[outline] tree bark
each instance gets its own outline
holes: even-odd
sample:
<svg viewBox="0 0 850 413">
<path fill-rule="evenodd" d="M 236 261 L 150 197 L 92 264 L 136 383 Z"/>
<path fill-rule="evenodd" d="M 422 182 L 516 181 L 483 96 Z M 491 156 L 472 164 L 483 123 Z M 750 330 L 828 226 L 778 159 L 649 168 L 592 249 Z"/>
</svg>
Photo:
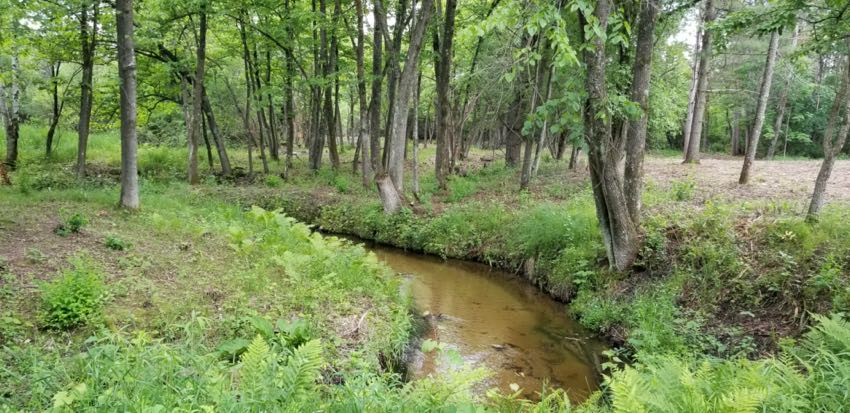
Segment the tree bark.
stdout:
<svg viewBox="0 0 850 413">
<path fill-rule="evenodd" d="M 17 39 L 14 39 L 11 63 L 11 80 L 10 89 L 11 96 L 7 98 L 5 86 L 0 81 L 0 101 L 2 101 L 2 108 L 6 138 L 6 156 L 4 160 L 5 165 L 9 170 L 13 170 L 17 167 L 20 121 L 20 107 L 21 89 L 19 84 L 20 76 L 20 66 Z"/>
<path fill-rule="evenodd" d="M 786 75 L 783 86 L 780 91 L 779 100 L 777 104 L 777 113 L 774 120 L 773 137 L 769 146 L 766 157 L 769 160 L 773 159 L 775 154 L 776 148 L 780 138 L 783 120 L 787 106 L 788 98 L 788 91 L 793 75 L 793 66 L 789 64 L 788 67 L 788 72 Z M 799 33 L 799 25 L 796 25 L 793 32 L 790 49 L 791 53 L 795 50 L 798 43 Z"/>
<path fill-rule="evenodd" d="M 690 137 L 693 124 L 694 110 L 696 105 L 699 76 L 699 65 L 701 53 L 702 37 L 704 30 L 704 20 L 705 15 L 703 10 L 703 17 L 699 21 L 696 33 L 696 37 L 694 45 L 693 55 L 692 74 L 691 85 L 689 91 L 688 109 L 683 129 L 683 152 L 686 156 L 688 150 Z"/>
<path fill-rule="evenodd" d="M 78 144 L 76 170 L 78 178 L 84 177 L 86 173 L 86 160 L 87 144 L 89 135 L 93 95 L 93 73 L 99 11 L 99 0 L 94 0 L 91 5 L 92 14 L 91 19 L 91 29 L 89 25 L 89 5 L 84 2 L 81 10 L 80 21 L 81 60 L 82 72 L 80 106 L 80 113 L 78 127 Z"/>
<path fill-rule="evenodd" d="M 435 65 L 436 85 L 436 148 L 435 171 L 439 188 L 445 190 L 447 186 L 447 178 L 450 173 L 452 149 L 454 139 L 451 116 L 452 111 L 449 93 L 451 71 L 453 39 L 457 0 L 446 0 L 446 6 L 442 31 L 439 37 L 439 49 L 435 55 L 437 61 Z"/>
<path fill-rule="evenodd" d="M 700 49 L 695 103 L 693 113 L 693 118 L 688 137 L 686 139 L 686 153 L 684 163 L 700 163 L 700 145 L 703 123 L 707 106 L 706 102 L 707 98 L 708 79 L 710 71 L 710 66 L 712 42 L 712 34 L 706 30 L 702 36 L 702 44 Z M 708 28 L 716 18 L 714 0 L 705 0 L 704 8 L 703 27 Z"/>
<path fill-rule="evenodd" d="M 387 150 L 388 154 L 387 171 L 399 193 L 403 193 L 404 157 L 404 152 L 406 145 L 407 127 L 409 112 L 409 101 L 416 85 L 419 60 L 426 28 L 434 12 L 434 5 L 433 0 L 422 0 L 421 9 L 414 27 L 411 32 L 405 65 L 400 75 L 393 105 L 394 109 L 391 128 L 387 141 Z"/>
<path fill-rule="evenodd" d="M 381 95 L 383 76 L 382 66 L 383 62 L 382 49 L 383 51 L 383 26 L 382 22 L 386 19 L 384 10 L 380 6 L 379 0 L 373 8 L 373 18 L 374 22 L 373 41 L 372 73 L 371 94 L 371 100 L 369 108 L 370 146 L 370 150 L 371 168 L 376 176 L 382 174 L 384 170 L 381 155 L 380 137 L 382 132 L 381 125 Z"/>
<path fill-rule="evenodd" d="M 637 227 L 631 219 L 623 190 L 623 186 L 617 165 L 622 157 L 623 145 L 618 140 L 624 138 L 619 134 L 612 134 L 611 114 L 608 105 L 606 78 L 606 64 L 605 39 L 595 35 L 589 42 L 590 47 L 583 51 L 587 72 L 585 82 L 588 95 L 584 117 L 586 138 L 589 148 L 590 174 L 597 214 L 611 267 L 619 271 L 625 271 L 631 266 L 637 256 L 639 241 Z M 610 5 L 609 0 L 598 0 L 592 14 L 603 34 L 607 28 Z M 583 16 L 582 27 L 588 19 Z"/>
<path fill-rule="evenodd" d="M 137 209 L 140 205 L 137 166 L 136 106 L 136 74 L 135 53 L 133 35 L 133 0 L 116 0 L 116 18 L 118 59 L 120 83 L 121 151 L 121 177 L 120 206 L 129 209 Z"/>
<path fill-rule="evenodd" d="M 330 35 L 330 44 L 326 46 L 327 33 L 323 27 L 321 36 L 323 44 L 322 48 L 324 53 L 326 62 L 324 70 L 324 75 L 326 83 L 324 94 L 324 116 L 326 123 L 327 140 L 329 155 L 333 169 L 335 170 L 339 169 L 340 163 L 337 146 L 336 123 L 336 116 L 334 106 L 334 88 L 330 78 L 336 76 L 337 64 L 336 60 L 337 38 L 335 27 L 339 18 L 340 12 L 340 0 L 335 0 L 331 32 Z M 325 14 L 325 0 L 321 0 L 320 5 L 320 11 L 323 17 Z"/>
<path fill-rule="evenodd" d="M 207 21 L 206 8 L 206 2 L 204 0 L 200 3 L 199 18 L 199 26 L 198 43 L 196 53 L 196 68 L 193 86 L 191 116 L 188 137 L 188 180 L 190 185 L 195 185 L 200 183 L 200 177 L 198 171 L 198 146 L 199 136 L 201 132 L 201 122 L 204 85 L 206 42 Z"/>
<path fill-rule="evenodd" d="M 419 167 L 418 163 L 419 157 L 419 106 L 421 90 L 421 71 L 418 77 L 417 84 L 413 100 L 413 139 L 412 180 L 413 192 L 416 199 L 419 200 L 420 187 L 419 182 Z"/>
<path fill-rule="evenodd" d="M 760 87 L 755 119 L 753 129 L 751 136 L 751 141 L 748 146 L 739 180 L 739 184 L 744 185 L 749 183 L 751 169 L 754 162 L 762 129 L 764 124 L 766 108 L 768 103 L 778 46 L 779 33 L 775 30 L 771 35 L 767 54 L 767 58 Z"/>
<path fill-rule="evenodd" d="M 45 155 L 48 159 L 52 153 L 55 133 L 57 129 L 64 106 L 64 98 L 60 100 L 58 82 L 59 84 L 59 75 L 61 66 L 61 62 L 57 62 L 50 65 L 51 83 L 52 109 L 49 127 L 46 138 Z"/>
<path fill-rule="evenodd" d="M 827 184 L 832 172 L 836 158 L 843 149 L 850 131 L 850 96 L 847 95 L 850 88 L 850 56 L 848 56 L 842 76 L 841 86 L 835 97 L 828 119 L 823 141 L 824 159 L 816 179 L 812 197 L 807 214 L 807 218 L 810 222 L 816 220 L 824 204 Z M 835 134 L 839 122 L 841 122 L 840 130 Z"/>
<path fill-rule="evenodd" d="M 212 133 L 221 167 L 222 175 L 229 176 L 232 172 L 230 161 L 226 149 L 226 145 L 219 129 L 207 94 L 204 87 L 203 95 L 202 108 L 205 115 L 207 125 L 211 133 Z"/>
<path fill-rule="evenodd" d="M 361 149 L 361 175 L 363 187 L 368 188 L 369 184 L 372 180 L 371 172 L 372 173 L 370 153 L 371 146 L 370 141 L 370 136 L 367 126 L 368 111 L 366 98 L 366 85 L 364 63 L 364 52 L 365 38 L 363 24 L 364 18 L 362 0 L 355 0 L 357 24 L 356 64 L 357 84 L 357 88 L 359 108 L 359 113 L 357 129 L 358 139 L 358 145 Z M 356 169 L 356 162 L 354 166 Z"/>
<path fill-rule="evenodd" d="M 270 154 L 273 160 L 279 161 L 280 157 L 279 153 L 280 143 L 277 131 L 277 124 L 273 100 L 271 93 L 266 93 L 268 109 L 267 118 L 269 126 L 270 140 Z M 268 88 L 271 86 L 271 53 L 267 49 L 265 56 L 266 63 L 265 82 Z"/>
<path fill-rule="evenodd" d="M 641 109 L 641 117 L 629 121 L 627 133 L 624 176 L 624 192 L 628 209 L 632 222 L 637 226 L 640 221 L 642 193 L 643 187 L 643 164 L 648 124 L 649 97 L 654 36 L 656 24 L 658 19 L 658 5 L 657 0 L 646 0 L 640 3 L 640 9 L 634 67 L 630 95 L 630 99 L 638 104 Z"/>
</svg>

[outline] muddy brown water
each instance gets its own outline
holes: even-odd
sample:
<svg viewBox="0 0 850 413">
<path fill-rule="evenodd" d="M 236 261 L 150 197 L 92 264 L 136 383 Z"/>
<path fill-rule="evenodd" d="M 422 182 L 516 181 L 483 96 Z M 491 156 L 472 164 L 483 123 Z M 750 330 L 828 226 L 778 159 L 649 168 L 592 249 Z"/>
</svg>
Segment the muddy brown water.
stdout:
<svg viewBox="0 0 850 413">
<path fill-rule="evenodd" d="M 493 374 L 483 385 L 483 389 L 497 387 L 506 393 L 518 385 L 524 397 L 535 399 L 546 382 L 549 386 L 566 389 L 572 401 L 581 401 L 598 388 L 600 354 L 606 347 L 570 318 L 564 305 L 555 301 L 526 282 L 482 264 L 453 260 L 444 260 L 387 247 L 366 244 L 368 248 L 395 271 L 407 277 L 416 308 L 429 322 L 423 339 L 432 339 L 458 352 L 466 365 L 488 368 Z M 409 361 L 408 372 L 412 379 L 444 373 L 455 366 L 438 352 L 415 351 Z"/>
</svg>

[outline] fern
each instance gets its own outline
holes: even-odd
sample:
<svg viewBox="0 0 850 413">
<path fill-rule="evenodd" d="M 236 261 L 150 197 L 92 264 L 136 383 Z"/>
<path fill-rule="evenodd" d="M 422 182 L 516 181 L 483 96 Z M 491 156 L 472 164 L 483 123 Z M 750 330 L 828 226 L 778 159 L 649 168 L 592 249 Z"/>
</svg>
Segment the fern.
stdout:
<svg viewBox="0 0 850 413">
<path fill-rule="evenodd" d="M 279 370 L 277 376 L 277 387 L 282 390 L 283 396 L 291 400 L 301 400 L 305 395 L 314 391 L 316 382 L 320 377 L 320 371 L 324 365 L 324 361 L 322 355 L 322 348 L 320 340 L 311 340 L 296 348 L 293 352 L 287 359 L 286 365 Z"/>
</svg>

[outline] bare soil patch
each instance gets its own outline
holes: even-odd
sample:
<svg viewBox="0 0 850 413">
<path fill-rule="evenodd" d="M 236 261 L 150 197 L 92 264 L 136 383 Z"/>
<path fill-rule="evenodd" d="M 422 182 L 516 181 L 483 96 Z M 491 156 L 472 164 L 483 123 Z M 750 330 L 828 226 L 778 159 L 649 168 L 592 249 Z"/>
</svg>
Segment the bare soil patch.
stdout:
<svg viewBox="0 0 850 413">
<path fill-rule="evenodd" d="M 821 160 L 805 160 L 755 161 L 750 185 L 739 185 L 738 180 L 743 160 L 739 158 L 716 159 L 716 158 L 703 159 L 699 165 L 683 165 L 679 158 L 655 158 L 651 157 L 646 159 L 645 170 L 647 181 L 657 185 L 664 190 L 670 189 L 674 182 L 693 180 L 696 187 L 695 195 L 697 199 L 750 200 L 775 200 L 806 201 L 810 196 L 821 164 Z M 850 200 L 850 161 L 837 161 L 828 184 L 827 193 L 829 200 Z"/>
</svg>

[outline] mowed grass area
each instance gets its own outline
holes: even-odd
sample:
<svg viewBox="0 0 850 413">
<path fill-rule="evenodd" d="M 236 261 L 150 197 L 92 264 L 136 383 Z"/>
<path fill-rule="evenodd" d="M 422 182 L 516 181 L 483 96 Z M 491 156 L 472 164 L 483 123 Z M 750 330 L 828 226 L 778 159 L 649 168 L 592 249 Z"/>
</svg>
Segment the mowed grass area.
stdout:
<svg viewBox="0 0 850 413">
<path fill-rule="evenodd" d="M 185 148 L 141 146 L 142 210 L 130 214 L 117 209 L 118 138 L 115 133 L 93 134 L 89 154 L 92 174 L 83 180 L 74 178 L 75 136 L 64 135 L 52 160 L 43 160 L 40 129 L 25 128 L 21 166 L 11 174 L 15 186 L 0 188 L 0 341 L 2 359 L 0 404 L 16 409 L 81 411 L 148 409 L 301 411 L 308 408 L 330 411 L 374 411 L 570 409 L 561 392 L 546 393 L 539 405 L 515 400 L 509 395 L 474 396 L 468 389 L 486 373 L 462 368 L 447 376 L 405 385 L 393 370 L 415 327 L 397 277 L 357 246 L 317 235 L 288 215 L 332 232 L 347 233 L 430 254 L 484 261 L 516 271 L 568 304 L 564 311 L 618 345 L 606 365 L 609 379 L 582 411 L 638 411 L 652 407 L 660 411 L 841 411 L 850 405 L 843 395 L 850 364 L 850 327 L 839 317 L 817 316 L 850 311 L 850 211 L 842 201 L 834 202 L 815 225 L 804 222 L 795 192 L 748 199 L 716 193 L 708 179 L 715 170 L 688 167 L 686 175 L 657 175 L 652 168 L 675 170 L 672 158 L 649 158 L 643 250 L 632 275 L 607 272 L 585 170 L 567 171 L 564 163 L 544 156 L 539 176 L 529 191 L 518 192 L 518 175 L 489 151 L 474 151 L 462 174 L 451 179 L 449 191 L 438 191 L 431 171 L 433 148 L 422 150 L 422 201 L 394 216 L 383 215 L 373 187 L 364 188 L 350 170 L 309 172 L 301 154 L 289 182 L 279 178 L 280 163 L 270 163 L 272 172 L 230 181 L 205 171 L 203 184 L 193 187 L 184 184 Z M 233 148 L 234 164 L 247 166 L 247 153 Z"/>
</svg>

